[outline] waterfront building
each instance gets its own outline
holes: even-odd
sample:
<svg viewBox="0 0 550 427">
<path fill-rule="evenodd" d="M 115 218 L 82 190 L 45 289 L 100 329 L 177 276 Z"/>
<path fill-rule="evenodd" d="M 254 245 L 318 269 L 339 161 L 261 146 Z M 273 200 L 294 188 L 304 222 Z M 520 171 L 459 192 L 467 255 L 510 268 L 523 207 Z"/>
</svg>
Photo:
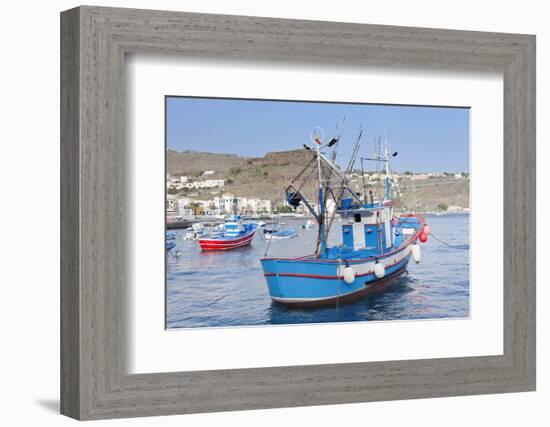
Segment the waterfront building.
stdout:
<svg viewBox="0 0 550 427">
<path fill-rule="evenodd" d="M 271 201 L 263 199 L 255 198 L 238 197 L 230 193 L 225 193 L 220 197 L 215 197 L 213 201 L 216 211 L 218 215 L 239 214 L 247 215 L 270 214 L 272 211 Z"/>
<path fill-rule="evenodd" d="M 166 210 L 168 215 L 177 215 L 178 211 L 178 206 L 177 197 L 174 195 L 168 194 L 166 197 Z"/>
</svg>

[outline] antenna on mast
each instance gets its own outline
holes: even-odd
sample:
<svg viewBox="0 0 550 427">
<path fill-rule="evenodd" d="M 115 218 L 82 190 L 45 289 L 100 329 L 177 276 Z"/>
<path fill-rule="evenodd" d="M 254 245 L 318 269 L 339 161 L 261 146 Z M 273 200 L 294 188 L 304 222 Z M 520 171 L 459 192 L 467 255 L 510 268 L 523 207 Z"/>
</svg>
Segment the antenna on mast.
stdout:
<svg viewBox="0 0 550 427">
<path fill-rule="evenodd" d="M 359 133 L 353 148 L 352 154 L 345 171 L 344 177 L 336 197 L 335 198 L 333 194 L 334 207 L 335 207 L 331 215 L 326 232 L 326 238 L 328 238 L 328 233 L 331 227 L 336 215 L 337 206 L 339 206 L 344 195 L 346 188 L 347 177 L 353 170 L 360 145 L 360 141 L 363 133 L 362 126 L 359 127 Z"/>
<path fill-rule="evenodd" d="M 337 137 L 336 135 L 331 142 L 336 141 L 332 145 L 336 144 L 336 145 L 332 152 L 331 159 L 331 161 L 335 164 L 338 151 L 338 145 L 341 136 L 341 132 L 337 132 L 338 130 L 338 123 L 336 123 L 335 128 L 335 134 L 337 133 Z M 345 121 L 345 115 L 342 120 L 342 128 Z M 330 143 L 329 146 L 331 146 Z"/>
</svg>

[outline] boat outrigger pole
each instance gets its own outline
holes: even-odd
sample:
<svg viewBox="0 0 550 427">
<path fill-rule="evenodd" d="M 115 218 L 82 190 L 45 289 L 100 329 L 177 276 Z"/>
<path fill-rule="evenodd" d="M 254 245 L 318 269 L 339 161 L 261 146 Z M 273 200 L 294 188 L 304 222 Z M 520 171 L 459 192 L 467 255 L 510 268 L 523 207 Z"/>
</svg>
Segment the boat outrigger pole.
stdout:
<svg viewBox="0 0 550 427">
<path fill-rule="evenodd" d="M 319 226 L 318 231 L 318 247 L 320 242 L 321 256 L 326 254 L 325 223 L 325 207 L 324 193 L 321 164 L 321 151 L 320 153 L 321 142 L 320 138 L 315 138 L 317 159 L 318 170 L 319 200 L 319 217 L 318 222 Z"/>
<path fill-rule="evenodd" d="M 363 178 L 363 185 L 365 189 L 364 175 L 363 164 L 363 160 L 379 162 L 383 162 L 384 166 L 385 176 L 385 195 L 384 200 L 391 200 L 391 194 L 390 177 L 391 173 L 389 163 L 390 159 L 389 148 L 388 149 L 386 130 L 385 131 L 384 155 L 380 155 L 380 149 L 378 153 L 375 157 L 369 158 L 361 157 L 362 172 Z M 390 157 L 396 157 L 398 154 L 398 152 L 393 152 Z M 366 202 L 366 195 L 365 200 Z"/>
<path fill-rule="evenodd" d="M 290 207 L 297 208 L 303 202 L 308 211 L 314 218 L 318 225 L 318 234 L 315 257 L 326 256 L 328 233 L 331 227 L 336 210 L 347 190 L 360 206 L 362 203 L 360 197 L 350 188 L 348 175 L 352 168 L 358 152 L 359 142 L 361 138 L 362 130 L 360 132 L 354 147 L 352 158 L 347 167 L 346 171 L 342 171 L 334 162 L 330 160 L 323 154 L 322 149 L 335 146 L 338 142 L 338 137 L 333 138 L 324 145 L 322 141 L 321 130 L 316 128 L 312 133 L 312 140 L 315 145 L 311 146 L 304 144 L 305 149 L 314 153 L 313 158 L 291 183 L 286 189 L 286 200 Z M 316 209 L 303 194 L 302 189 L 313 173 L 315 162 L 317 167 L 317 191 L 318 205 Z M 335 210 L 332 215 L 327 215 L 327 205 L 331 197 Z M 301 177 L 301 184 L 294 184 Z M 336 158 L 333 151 L 332 158 Z M 308 169 L 309 173 L 305 174 Z"/>
</svg>

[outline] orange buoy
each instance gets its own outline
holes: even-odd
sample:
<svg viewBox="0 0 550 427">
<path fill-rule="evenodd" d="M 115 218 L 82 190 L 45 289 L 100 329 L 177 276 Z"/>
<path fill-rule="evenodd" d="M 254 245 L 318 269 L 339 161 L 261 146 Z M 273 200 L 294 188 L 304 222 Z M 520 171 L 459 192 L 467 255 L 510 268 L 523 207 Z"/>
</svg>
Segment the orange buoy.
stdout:
<svg viewBox="0 0 550 427">
<path fill-rule="evenodd" d="M 423 231 L 419 234 L 419 240 L 423 243 L 427 242 L 428 238 L 427 234 Z"/>
<path fill-rule="evenodd" d="M 431 231 L 431 229 L 428 225 L 424 225 L 423 230 L 423 232 L 427 235 L 429 235 Z"/>
</svg>

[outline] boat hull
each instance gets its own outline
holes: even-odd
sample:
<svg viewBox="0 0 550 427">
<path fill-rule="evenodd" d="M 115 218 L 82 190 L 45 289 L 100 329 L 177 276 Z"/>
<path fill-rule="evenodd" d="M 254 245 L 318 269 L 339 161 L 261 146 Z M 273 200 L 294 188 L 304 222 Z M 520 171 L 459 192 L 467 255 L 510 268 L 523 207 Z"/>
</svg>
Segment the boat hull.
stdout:
<svg viewBox="0 0 550 427">
<path fill-rule="evenodd" d="M 280 299 L 272 296 L 273 301 L 281 304 L 288 305 L 297 308 L 311 308 L 327 306 L 333 306 L 337 304 L 343 304 L 352 302 L 372 294 L 382 292 L 394 284 L 402 276 L 406 273 L 407 269 L 406 265 L 393 273 L 381 279 L 374 281 L 368 286 L 364 286 L 363 288 L 353 292 L 329 298 L 306 300 L 300 300 Z"/>
<path fill-rule="evenodd" d="M 218 238 L 203 238 L 199 239 L 199 245 L 203 251 L 223 251 L 230 250 L 250 245 L 257 229 L 256 227 L 244 235 L 233 238 L 222 237 Z"/>
<path fill-rule="evenodd" d="M 297 235 L 296 233 L 283 235 L 279 235 L 270 233 L 270 234 L 265 235 L 267 236 L 266 239 L 269 240 L 277 240 L 286 239 L 290 238 L 297 237 Z"/>
<path fill-rule="evenodd" d="M 395 251 L 376 258 L 385 266 L 385 275 L 381 278 L 376 277 L 373 269 L 377 259 L 348 260 L 348 264 L 355 271 L 355 279 L 350 283 L 346 283 L 343 277 L 344 262 L 332 260 L 319 260 L 303 258 L 299 259 L 262 259 L 262 266 L 270 295 L 273 301 L 284 304 L 299 307 L 311 307 L 337 304 L 352 301 L 370 294 L 382 291 L 391 285 L 406 271 L 411 256 L 412 244 L 406 244 Z"/>
</svg>

